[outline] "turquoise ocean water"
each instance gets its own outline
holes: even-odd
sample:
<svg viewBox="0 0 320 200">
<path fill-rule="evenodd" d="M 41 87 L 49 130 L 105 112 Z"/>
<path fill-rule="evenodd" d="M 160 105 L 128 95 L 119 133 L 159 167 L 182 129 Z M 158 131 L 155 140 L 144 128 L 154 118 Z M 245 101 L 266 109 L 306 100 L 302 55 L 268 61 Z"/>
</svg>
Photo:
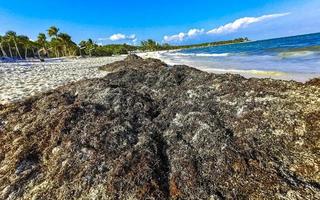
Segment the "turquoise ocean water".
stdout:
<svg viewBox="0 0 320 200">
<path fill-rule="evenodd" d="M 187 49 L 175 52 L 163 53 L 161 57 L 163 57 L 172 62 L 178 64 L 183 63 L 196 65 L 200 68 L 225 70 L 244 71 L 248 70 L 267 71 L 287 73 L 291 73 L 302 76 L 306 74 L 313 76 L 320 75 L 320 33 L 312 34 L 297 36 L 249 42 L 237 44 L 200 48 Z"/>
</svg>

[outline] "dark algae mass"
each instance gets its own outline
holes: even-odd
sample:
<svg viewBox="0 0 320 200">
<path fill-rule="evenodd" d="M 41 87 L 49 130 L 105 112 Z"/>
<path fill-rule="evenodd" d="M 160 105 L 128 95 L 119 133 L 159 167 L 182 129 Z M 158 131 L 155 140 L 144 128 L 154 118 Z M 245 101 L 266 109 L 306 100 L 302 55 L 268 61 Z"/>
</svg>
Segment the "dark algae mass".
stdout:
<svg viewBox="0 0 320 200">
<path fill-rule="evenodd" d="M 127 59 L 104 66 L 99 69 L 111 72 L 103 78 L 86 80 L 68 84 L 43 94 L 22 101 L 0 106 L 0 199 L 247 199 L 320 199 L 320 88 L 319 79 L 314 79 L 304 84 L 292 81 L 283 81 L 268 79 L 246 79 L 238 75 L 224 74 L 210 74 L 185 66 L 168 66 L 159 60 L 151 59 L 144 60 L 131 54 Z"/>
</svg>

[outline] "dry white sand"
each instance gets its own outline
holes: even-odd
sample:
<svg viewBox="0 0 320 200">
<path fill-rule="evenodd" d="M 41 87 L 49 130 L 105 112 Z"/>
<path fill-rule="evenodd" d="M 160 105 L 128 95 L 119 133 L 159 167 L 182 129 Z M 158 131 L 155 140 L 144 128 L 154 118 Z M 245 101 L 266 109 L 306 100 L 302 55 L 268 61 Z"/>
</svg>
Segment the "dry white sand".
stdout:
<svg viewBox="0 0 320 200">
<path fill-rule="evenodd" d="M 39 62 L 38 60 L 28 61 L 22 61 L 14 63 L 0 63 L 0 104 L 10 102 L 34 95 L 37 93 L 47 91 L 49 90 L 65 84 L 69 82 L 92 78 L 101 77 L 107 74 L 98 70 L 98 67 L 112 62 L 120 60 L 125 58 L 125 56 L 118 56 L 116 57 L 84 58 L 77 58 L 49 59 L 44 62 Z"/>
</svg>

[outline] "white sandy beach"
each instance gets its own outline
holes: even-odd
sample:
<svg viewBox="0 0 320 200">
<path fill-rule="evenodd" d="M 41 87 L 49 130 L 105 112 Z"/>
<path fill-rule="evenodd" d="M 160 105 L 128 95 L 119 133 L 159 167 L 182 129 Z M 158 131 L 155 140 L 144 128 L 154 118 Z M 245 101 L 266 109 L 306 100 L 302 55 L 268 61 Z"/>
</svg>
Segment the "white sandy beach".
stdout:
<svg viewBox="0 0 320 200">
<path fill-rule="evenodd" d="M 127 56 L 115 56 L 113 57 L 85 58 L 79 58 L 49 59 L 45 62 L 33 61 L 24 61 L 13 63 L 0 63 L 0 104 L 2 104 L 10 102 L 34 95 L 37 93 L 47 91 L 70 82 L 92 78 L 102 77 L 106 75 L 106 73 L 98 70 L 98 67 L 112 62 L 124 59 Z M 214 73 L 229 73 L 240 74 L 248 78 L 252 77 L 265 78 L 270 78 L 286 80 L 294 80 L 304 82 L 316 75 L 300 74 L 291 74 L 278 72 L 250 70 L 229 70 L 214 68 L 207 68 L 196 63 L 186 61 L 177 59 L 173 60 L 163 56 L 163 52 L 150 52 L 146 53 L 139 53 L 138 55 L 144 58 L 155 58 L 160 59 L 171 65 L 178 64 L 184 64 L 206 71 Z"/>
<path fill-rule="evenodd" d="M 44 62 L 39 62 L 38 60 L 30 61 L 22 61 L 14 63 L 0 63 L 0 104 L 2 104 L 31 96 L 37 93 L 47 91 L 70 82 L 80 80 L 105 76 L 107 74 L 97 70 L 99 66 L 123 59 L 126 56 L 119 56 L 115 57 L 84 58 L 74 59 L 65 58 L 63 59 L 49 59 Z"/>
</svg>

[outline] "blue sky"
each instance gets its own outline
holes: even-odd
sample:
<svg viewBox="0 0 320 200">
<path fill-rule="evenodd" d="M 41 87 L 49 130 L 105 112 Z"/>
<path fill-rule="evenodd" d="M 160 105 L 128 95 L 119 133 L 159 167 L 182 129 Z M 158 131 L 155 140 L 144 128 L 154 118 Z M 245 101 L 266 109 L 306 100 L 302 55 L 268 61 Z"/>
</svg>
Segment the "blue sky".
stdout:
<svg viewBox="0 0 320 200">
<path fill-rule="evenodd" d="M 173 44 L 184 44 L 229 39 L 244 36 L 254 40 L 301 34 L 320 32 L 320 0 L 202 0 L 188 0 L 165 0 L 149 1 L 145 0 L 125 1 L 107 1 L 101 0 L 79 1 L 47 1 L 35 0 L 31 1 L 11 0 L 0 0 L 0 34 L 4 34 L 8 30 L 14 30 L 19 34 L 24 34 L 34 39 L 39 32 L 44 32 L 49 26 L 54 25 L 59 27 L 61 31 L 69 33 L 75 41 L 91 38 L 99 43 L 137 43 L 141 40 L 151 38 L 161 42 L 167 42 Z"/>
</svg>

